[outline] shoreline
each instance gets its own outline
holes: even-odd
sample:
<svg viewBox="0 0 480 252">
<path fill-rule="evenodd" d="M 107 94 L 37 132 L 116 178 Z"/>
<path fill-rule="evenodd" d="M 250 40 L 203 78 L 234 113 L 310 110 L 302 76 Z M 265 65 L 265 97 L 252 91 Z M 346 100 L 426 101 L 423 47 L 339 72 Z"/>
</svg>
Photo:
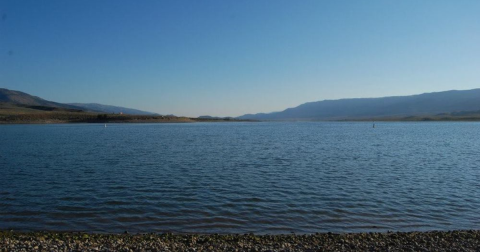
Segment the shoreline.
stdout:
<svg viewBox="0 0 480 252">
<path fill-rule="evenodd" d="M 211 251 L 360 251 L 480 251 L 480 230 L 437 231 L 415 232 L 361 233 L 321 233 L 302 235 L 293 234 L 275 235 L 231 234 L 182 234 L 160 233 L 132 234 L 100 234 L 80 232 L 21 232 L 0 230 L 0 251 L 24 250 L 29 251 L 82 251 L 86 250 L 101 251 Z"/>
<path fill-rule="evenodd" d="M 9 125 L 32 124 L 87 124 L 119 124 L 152 123 L 200 123 L 223 122 L 227 123 L 230 122 L 258 122 L 253 120 L 241 120 L 209 119 L 185 118 L 163 118 L 161 119 L 137 119 L 115 120 L 105 120 L 107 121 L 99 120 L 71 121 L 67 120 L 57 120 L 53 119 L 47 120 L 20 120 L 4 121 L 0 120 L 0 125 Z"/>
<path fill-rule="evenodd" d="M 420 116 L 398 117 L 382 117 L 360 118 L 321 120 L 297 120 L 293 119 L 289 120 L 268 120 L 238 119 L 229 117 L 221 118 L 186 117 L 169 115 L 165 116 L 157 115 L 144 115 L 102 114 L 82 112 L 57 112 L 29 113 L 20 114 L 11 112 L 7 113 L 0 110 L 0 125 L 5 124 L 64 124 L 87 123 L 97 123 L 101 124 L 108 123 L 183 123 L 210 122 L 379 122 L 469 122 L 480 122 L 480 116 L 447 116 L 449 117 L 430 116 L 418 117 Z"/>
<path fill-rule="evenodd" d="M 226 117 L 224 118 L 202 118 L 168 115 L 143 115 L 121 114 L 110 114 L 85 112 L 57 111 L 21 113 L 17 111 L 2 110 L 0 106 L 0 124 L 64 124 L 87 123 L 97 123 L 101 124 L 110 123 L 108 124 L 117 123 L 184 123 L 207 122 L 252 122 L 256 120 L 245 120 Z"/>
<path fill-rule="evenodd" d="M 338 123 L 372 123 L 372 121 L 366 120 L 344 120 L 322 121 L 272 121 L 250 120 L 243 120 L 237 119 L 233 120 L 213 119 L 208 119 L 206 120 L 194 118 L 189 118 L 187 119 L 183 119 L 177 120 L 173 119 L 167 120 L 133 120 L 111 121 L 79 121 L 57 120 L 14 121 L 4 121 L 0 120 L 0 125 L 36 125 L 59 124 L 145 124 L 158 124 L 181 123 L 215 123 L 250 122 L 279 123 L 313 122 Z M 433 123 L 437 122 L 458 123 L 465 123 L 480 122 L 480 120 L 427 120 L 423 121 L 419 120 L 379 120 L 374 122 L 376 123 Z"/>
</svg>

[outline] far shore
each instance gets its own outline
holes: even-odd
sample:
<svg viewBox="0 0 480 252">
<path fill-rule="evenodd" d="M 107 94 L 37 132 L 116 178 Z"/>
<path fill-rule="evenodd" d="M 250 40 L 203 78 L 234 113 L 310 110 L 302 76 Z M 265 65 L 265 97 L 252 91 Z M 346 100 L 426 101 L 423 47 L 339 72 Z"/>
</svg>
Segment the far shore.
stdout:
<svg viewBox="0 0 480 252">
<path fill-rule="evenodd" d="M 87 112 L 78 112 L 60 111 L 28 113 L 21 113 L 16 110 L 11 111 L 0 109 L 0 124 L 54 124 L 77 123 L 99 123 L 103 124 L 120 123 L 185 123 L 208 122 L 298 122 L 382 122 L 475 122 L 480 121 L 480 116 L 455 116 L 451 115 L 433 116 L 419 116 L 397 117 L 350 118 L 346 119 L 341 118 L 326 120 L 305 119 L 275 120 L 259 120 L 239 119 L 228 117 L 223 118 L 215 117 L 179 117 L 171 115 L 166 116 L 158 115 L 137 115 L 115 114 L 103 114 Z"/>
<path fill-rule="evenodd" d="M 480 251 L 480 230 L 464 230 L 459 231 L 400 232 L 374 233 L 345 233 L 341 234 L 327 233 L 320 233 L 304 235 L 297 234 L 275 235 L 231 234 L 173 234 L 169 233 L 123 234 L 97 234 L 78 232 L 28 232 L 0 231 L 0 251 Z"/>
<path fill-rule="evenodd" d="M 241 120 L 230 118 L 196 118 L 171 116 L 149 115 L 131 115 L 109 114 L 79 113 L 38 113 L 34 114 L 0 115 L 0 124 L 54 124 L 77 123 L 98 123 L 102 124 L 123 123 L 185 123 L 208 122 L 250 122 L 255 120 Z"/>
</svg>

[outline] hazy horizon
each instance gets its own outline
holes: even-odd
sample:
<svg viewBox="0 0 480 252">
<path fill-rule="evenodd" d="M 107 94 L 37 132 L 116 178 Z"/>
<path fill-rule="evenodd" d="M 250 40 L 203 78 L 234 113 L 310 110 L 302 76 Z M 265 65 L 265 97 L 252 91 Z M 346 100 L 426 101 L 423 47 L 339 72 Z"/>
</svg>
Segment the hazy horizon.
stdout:
<svg viewBox="0 0 480 252">
<path fill-rule="evenodd" d="M 300 2 L 280 1 L 144 1 L 140 2 L 126 1 L 51 1 L 45 2 L 8 0 L 0 2 L 0 86 L 28 93 L 49 100 L 66 103 L 96 103 L 133 108 L 152 112 L 185 116 L 239 116 L 244 114 L 281 111 L 307 102 L 346 98 L 362 98 L 409 95 L 452 90 L 465 90 L 479 88 L 480 50 L 480 17 L 477 12 L 480 6 L 479 1 L 370 1 L 366 2 L 328 1 L 304 1 Z"/>
</svg>

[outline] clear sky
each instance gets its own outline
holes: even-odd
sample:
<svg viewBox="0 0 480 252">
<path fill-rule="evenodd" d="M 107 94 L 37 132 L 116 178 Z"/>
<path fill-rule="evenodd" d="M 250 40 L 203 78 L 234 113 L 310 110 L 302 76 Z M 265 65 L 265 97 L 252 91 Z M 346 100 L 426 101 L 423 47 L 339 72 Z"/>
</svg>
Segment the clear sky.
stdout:
<svg viewBox="0 0 480 252">
<path fill-rule="evenodd" d="M 159 113 L 189 116 L 209 115 L 220 116 L 237 116 L 247 113 L 278 111 L 307 102 L 328 99 L 404 95 L 435 91 L 480 88 L 480 1 L 476 0 L 378 0 L 320 0 L 284 1 L 280 0 L 156 1 L 87 0 L 77 1 L 0 0 L 0 87 L 22 91 L 58 102 L 92 102 L 136 108 Z"/>
</svg>

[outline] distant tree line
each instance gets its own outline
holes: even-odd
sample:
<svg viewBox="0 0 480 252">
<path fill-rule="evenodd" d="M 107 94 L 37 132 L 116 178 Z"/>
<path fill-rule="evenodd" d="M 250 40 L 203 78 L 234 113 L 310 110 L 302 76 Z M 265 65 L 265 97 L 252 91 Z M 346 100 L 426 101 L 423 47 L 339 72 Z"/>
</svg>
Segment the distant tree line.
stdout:
<svg viewBox="0 0 480 252">
<path fill-rule="evenodd" d="M 107 114 L 99 114 L 98 116 L 97 114 L 97 119 L 102 120 L 106 120 L 107 118 Z"/>
</svg>

